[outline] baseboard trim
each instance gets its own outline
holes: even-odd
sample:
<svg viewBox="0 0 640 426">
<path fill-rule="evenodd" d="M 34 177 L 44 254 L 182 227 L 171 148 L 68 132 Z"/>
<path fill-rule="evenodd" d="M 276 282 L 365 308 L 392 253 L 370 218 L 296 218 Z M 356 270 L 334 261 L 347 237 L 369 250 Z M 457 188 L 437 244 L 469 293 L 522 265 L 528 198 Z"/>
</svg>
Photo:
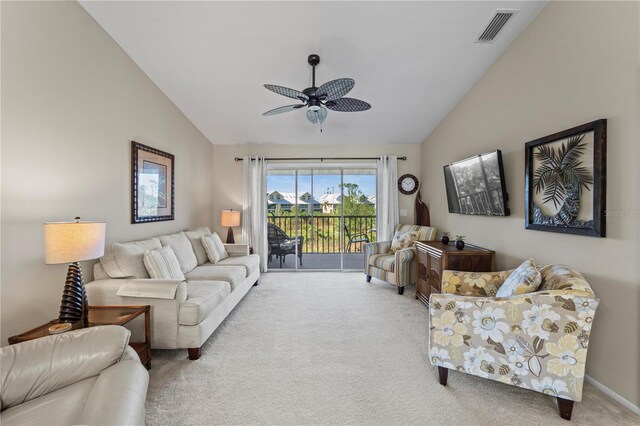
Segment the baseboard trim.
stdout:
<svg viewBox="0 0 640 426">
<path fill-rule="evenodd" d="M 623 397 L 604 385 L 587 375 L 585 375 L 585 381 L 591 384 L 595 387 L 601 391 L 610 398 L 614 400 L 637 415 L 640 415 L 640 407 L 627 400 Z"/>
</svg>

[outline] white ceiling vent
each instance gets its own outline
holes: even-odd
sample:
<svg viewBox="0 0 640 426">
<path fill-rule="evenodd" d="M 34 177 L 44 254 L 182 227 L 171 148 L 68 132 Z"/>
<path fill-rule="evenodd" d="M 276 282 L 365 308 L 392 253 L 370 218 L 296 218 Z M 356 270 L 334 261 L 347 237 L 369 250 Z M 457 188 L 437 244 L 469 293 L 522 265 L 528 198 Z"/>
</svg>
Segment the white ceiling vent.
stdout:
<svg viewBox="0 0 640 426">
<path fill-rule="evenodd" d="M 493 43 L 502 30 L 518 11 L 517 9 L 498 9 L 484 28 L 479 34 L 475 42 L 478 43 Z"/>
</svg>

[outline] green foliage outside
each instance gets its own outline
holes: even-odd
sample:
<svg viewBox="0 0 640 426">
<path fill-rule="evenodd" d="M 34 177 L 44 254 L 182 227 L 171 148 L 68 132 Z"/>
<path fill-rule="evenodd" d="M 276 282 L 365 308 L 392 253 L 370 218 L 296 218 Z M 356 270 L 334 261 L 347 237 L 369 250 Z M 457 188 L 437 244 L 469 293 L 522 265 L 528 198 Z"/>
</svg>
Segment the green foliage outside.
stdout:
<svg viewBox="0 0 640 426">
<path fill-rule="evenodd" d="M 292 206 L 291 210 L 281 210 L 278 206 L 269 209 L 268 221 L 279 227 L 292 238 L 296 233 L 296 227 L 295 218 L 297 213 L 299 220 L 299 235 L 304 237 L 303 252 L 310 253 L 340 253 L 340 238 L 343 237 L 343 247 L 346 248 L 349 240 L 345 231 L 341 230 L 340 223 L 341 213 L 344 208 L 345 225 L 349 233 L 353 237 L 360 234 L 365 234 L 371 242 L 375 240 L 376 217 L 375 205 L 370 203 L 357 184 L 345 183 L 343 187 L 343 203 L 335 205 L 331 213 L 323 213 L 321 205 L 311 213 L 307 206 Z M 360 244 L 352 246 L 351 251 L 360 250 Z"/>
</svg>

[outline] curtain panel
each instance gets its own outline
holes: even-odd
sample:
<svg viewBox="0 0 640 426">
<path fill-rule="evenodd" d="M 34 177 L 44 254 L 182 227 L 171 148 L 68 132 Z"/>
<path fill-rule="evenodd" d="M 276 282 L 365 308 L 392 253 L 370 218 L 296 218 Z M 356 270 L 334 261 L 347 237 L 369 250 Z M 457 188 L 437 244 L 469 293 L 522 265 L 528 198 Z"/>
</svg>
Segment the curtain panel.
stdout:
<svg viewBox="0 0 640 426">
<path fill-rule="evenodd" d="M 388 156 L 381 156 L 377 163 L 377 211 L 376 215 L 377 241 L 388 241 L 392 240 L 395 227 L 399 223 L 398 196 L 397 182 L 398 178 L 397 171 L 397 156 L 390 155 Z"/>
<path fill-rule="evenodd" d="M 259 157 L 243 157 L 243 186 L 244 184 L 243 197 L 242 230 L 245 242 L 254 248 L 254 253 L 260 255 L 260 269 L 262 273 L 267 271 L 267 260 L 268 255 L 266 203 L 267 198 L 266 191 L 266 180 L 267 162 L 263 156 Z"/>
</svg>

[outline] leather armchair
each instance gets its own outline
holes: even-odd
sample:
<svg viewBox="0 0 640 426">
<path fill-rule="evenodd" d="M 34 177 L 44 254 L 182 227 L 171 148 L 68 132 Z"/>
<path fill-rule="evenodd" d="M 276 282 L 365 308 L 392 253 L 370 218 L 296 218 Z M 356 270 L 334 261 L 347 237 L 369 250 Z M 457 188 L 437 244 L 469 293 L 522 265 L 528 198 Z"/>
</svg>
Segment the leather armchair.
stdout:
<svg viewBox="0 0 640 426">
<path fill-rule="evenodd" d="M 539 268 L 543 280 L 537 291 L 505 298 L 495 298 L 496 292 L 512 271 L 482 273 L 443 271 L 441 293 L 430 296 L 430 311 L 429 357 L 432 364 L 438 367 L 440 383 L 446 386 L 448 371 L 451 369 L 554 396 L 557 400 L 561 417 L 570 419 L 574 401 L 581 401 L 587 351 L 593 318 L 599 302 L 585 279 L 576 271 L 564 265 L 550 265 Z"/>
<path fill-rule="evenodd" d="M 1 404 L 0 423 L 4 425 L 19 424 L 75 424 L 144 425 L 145 403 L 148 384 L 148 374 L 134 350 L 128 346 L 130 332 L 121 326 L 101 326 L 64 333 L 1 348 L 0 353 L 0 370 Z"/>
<path fill-rule="evenodd" d="M 415 261 L 416 254 L 415 247 L 411 247 L 396 251 L 394 254 L 390 253 L 391 241 L 385 241 L 363 244 L 364 262 L 364 271 L 368 283 L 372 277 L 377 278 L 397 286 L 399 294 L 403 294 L 405 286 L 416 282 Z M 403 231 L 418 231 L 419 235 L 418 240 L 433 240 L 437 233 L 437 228 L 424 226 L 412 225 L 397 225 L 394 232 Z"/>
</svg>

